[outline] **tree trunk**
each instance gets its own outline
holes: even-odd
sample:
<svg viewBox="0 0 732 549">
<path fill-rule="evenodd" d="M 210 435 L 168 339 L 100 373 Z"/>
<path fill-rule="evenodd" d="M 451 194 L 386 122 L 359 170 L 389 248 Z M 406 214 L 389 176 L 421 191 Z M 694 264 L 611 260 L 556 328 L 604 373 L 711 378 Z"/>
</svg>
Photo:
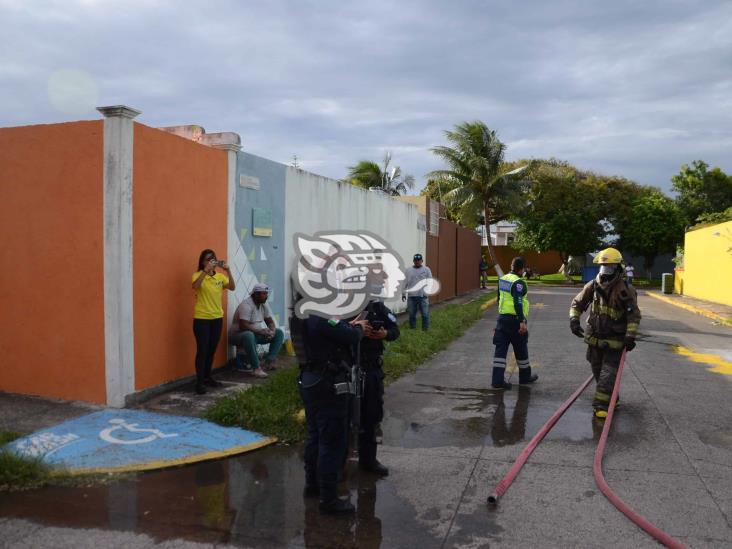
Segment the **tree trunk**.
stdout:
<svg viewBox="0 0 732 549">
<path fill-rule="evenodd" d="M 652 279 L 652 274 L 651 269 L 653 265 L 655 258 L 655 256 L 644 256 L 644 266 L 649 283 Z"/>
<path fill-rule="evenodd" d="M 483 211 L 484 225 L 487 237 L 486 240 L 488 252 L 490 259 L 492 265 L 496 272 L 499 277 L 503 277 L 504 273 L 499 265 L 491 242 L 490 227 L 487 215 L 487 209 L 484 207 Z"/>
</svg>

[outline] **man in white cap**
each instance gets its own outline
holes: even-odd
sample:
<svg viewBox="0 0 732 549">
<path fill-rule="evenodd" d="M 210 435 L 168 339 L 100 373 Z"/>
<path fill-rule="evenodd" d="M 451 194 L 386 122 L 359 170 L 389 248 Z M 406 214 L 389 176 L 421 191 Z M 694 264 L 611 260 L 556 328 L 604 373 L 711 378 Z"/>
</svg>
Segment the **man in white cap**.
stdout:
<svg viewBox="0 0 732 549">
<path fill-rule="evenodd" d="M 258 283 L 252 288 L 250 296 L 243 300 L 237 308 L 233 319 L 231 332 L 229 336 L 229 343 L 244 349 L 252 366 L 254 376 L 261 378 L 267 377 L 265 370 L 273 370 L 275 360 L 284 342 L 284 333 L 282 329 L 276 327 L 271 310 L 267 303 L 269 288 L 264 284 Z M 263 368 L 260 364 L 257 348 L 258 344 L 269 344 L 269 350 L 264 359 Z"/>
</svg>

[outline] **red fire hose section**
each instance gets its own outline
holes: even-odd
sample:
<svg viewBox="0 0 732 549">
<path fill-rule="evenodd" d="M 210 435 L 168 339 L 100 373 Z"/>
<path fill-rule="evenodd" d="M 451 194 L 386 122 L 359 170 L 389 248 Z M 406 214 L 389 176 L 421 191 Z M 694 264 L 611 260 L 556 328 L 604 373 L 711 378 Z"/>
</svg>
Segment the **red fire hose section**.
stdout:
<svg viewBox="0 0 732 549">
<path fill-rule="evenodd" d="M 564 413 L 593 380 L 592 374 L 555 412 L 550 418 L 542 427 L 523 450 L 506 475 L 501 480 L 496 487 L 493 493 L 489 496 L 487 501 L 489 505 L 496 505 L 499 499 L 507 490 L 525 463 L 539 443 Z"/>
<path fill-rule="evenodd" d="M 624 351 L 621 358 L 611 399 L 607 417 L 605 421 L 601 436 L 596 449 L 593 465 L 593 472 L 597 486 L 612 504 L 633 522 L 658 541 L 670 548 L 677 549 L 685 548 L 685 546 L 638 514 L 614 493 L 605 480 L 602 471 L 602 460 L 613 416 L 625 361 L 626 352 Z"/>
</svg>

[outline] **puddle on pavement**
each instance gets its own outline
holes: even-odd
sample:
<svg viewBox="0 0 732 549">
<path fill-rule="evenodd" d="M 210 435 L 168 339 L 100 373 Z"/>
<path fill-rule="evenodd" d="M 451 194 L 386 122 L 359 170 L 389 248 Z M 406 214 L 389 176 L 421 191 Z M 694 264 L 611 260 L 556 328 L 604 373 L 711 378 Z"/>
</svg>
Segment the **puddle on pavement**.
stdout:
<svg viewBox="0 0 732 549">
<path fill-rule="evenodd" d="M 22 518 L 52 526 L 130 531 L 149 535 L 159 541 L 182 538 L 193 542 L 220 543 L 260 547 L 378 547 L 382 545 L 435 546 L 438 542 L 426 530 L 425 521 L 418 522 L 414 508 L 396 493 L 394 484 L 369 474 L 359 473 L 354 462 L 349 461 L 345 485 L 358 512 L 352 517 L 320 516 L 317 499 L 304 499 L 301 492 L 305 481 L 300 447 L 275 446 L 231 458 L 160 471 L 143 473 L 110 484 L 87 487 L 49 487 L 24 492 L 4 493 L 0 498 L 0 516 Z"/>
<path fill-rule="evenodd" d="M 507 392 L 500 392 L 490 389 L 447 387 L 437 385 L 417 384 L 412 392 L 439 395 L 457 402 L 446 414 L 439 407 L 435 407 L 436 415 L 426 414 L 422 417 L 405 420 L 388 413 L 382 425 L 385 444 L 412 449 L 419 448 L 453 447 L 464 448 L 482 446 L 504 447 L 528 442 L 538 431 L 564 401 L 533 396 L 531 387 L 519 387 Z M 544 440 L 559 440 L 578 443 L 599 440 L 603 423 L 593 418 L 589 401 L 581 398 L 569 408 L 546 436 Z M 613 436 L 628 443 L 638 434 L 632 420 L 636 414 L 628 407 L 616 414 L 612 429 Z"/>
<path fill-rule="evenodd" d="M 708 432 L 701 432 L 697 435 L 702 443 L 724 450 L 732 450 L 732 431 L 712 431 Z"/>
</svg>

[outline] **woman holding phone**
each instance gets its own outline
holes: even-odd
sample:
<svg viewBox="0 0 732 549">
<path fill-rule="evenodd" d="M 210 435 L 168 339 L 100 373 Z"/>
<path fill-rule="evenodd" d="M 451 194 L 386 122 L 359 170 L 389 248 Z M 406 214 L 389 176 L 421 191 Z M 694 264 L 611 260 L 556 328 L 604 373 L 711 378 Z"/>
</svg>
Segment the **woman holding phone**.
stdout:
<svg viewBox="0 0 732 549">
<path fill-rule="evenodd" d="M 192 287 L 196 294 L 196 302 L 194 310 L 193 330 L 197 346 L 195 361 L 196 375 L 197 379 L 195 389 L 198 395 L 206 393 L 205 385 L 214 386 L 221 385 L 211 375 L 213 359 L 222 331 L 224 314 L 222 304 L 223 289 L 234 290 L 235 286 L 229 267 L 224 260 L 218 261 L 214 250 L 206 249 L 199 254 L 198 269 L 192 276 Z M 217 267 L 223 269 L 226 274 L 216 271 Z"/>
</svg>

